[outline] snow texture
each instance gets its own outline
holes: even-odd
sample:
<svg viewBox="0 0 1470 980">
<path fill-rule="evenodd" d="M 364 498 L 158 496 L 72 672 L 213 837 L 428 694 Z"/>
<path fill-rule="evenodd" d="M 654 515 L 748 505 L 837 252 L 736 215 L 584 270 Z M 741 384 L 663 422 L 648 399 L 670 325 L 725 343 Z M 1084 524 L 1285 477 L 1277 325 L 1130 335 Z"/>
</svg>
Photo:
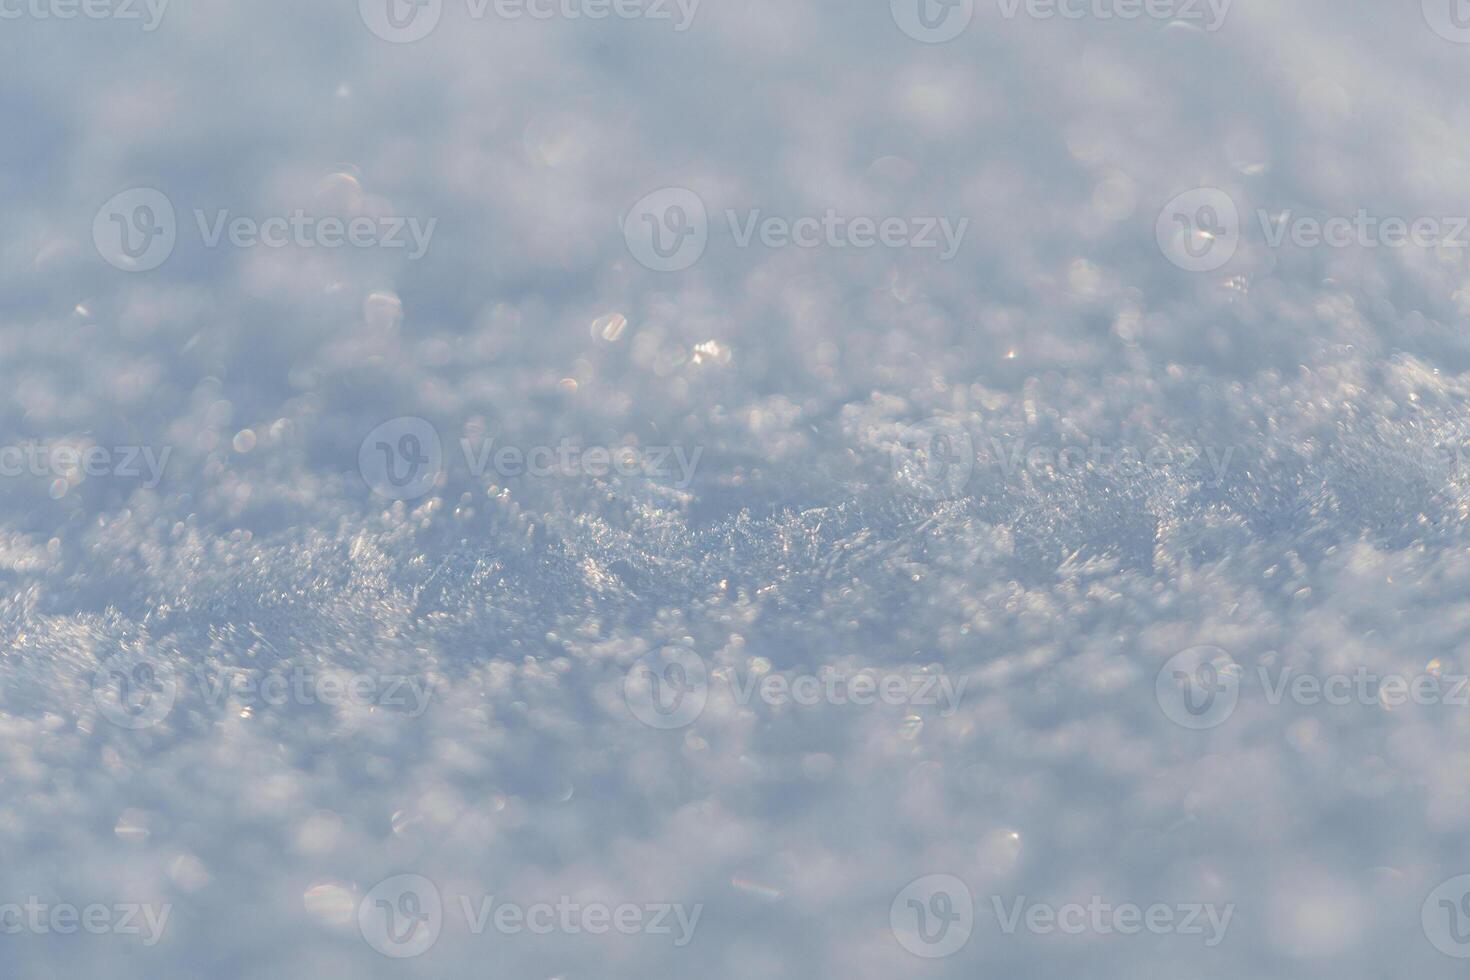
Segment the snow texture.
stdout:
<svg viewBox="0 0 1470 980">
<path fill-rule="evenodd" d="M 381 40 L 349 2 L 174 0 L 153 32 L 120 18 L 0 20 L 0 356 L 3 445 L 168 448 L 162 477 L 48 465 L 0 481 L 0 903 L 169 905 L 161 937 L 0 927 L 0 975 L 19 978 L 598 977 L 1453 977 L 1465 969 L 1434 940 L 1432 891 L 1470 866 L 1470 712 L 1451 693 L 1429 704 L 1271 698 L 1280 674 L 1449 677 L 1470 673 L 1470 332 L 1466 248 L 1271 245 L 1256 212 L 1449 218 L 1470 213 L 1470 49 L 1433 30 L 1435 5 L 1236 0 L 1216 31 L 1182 18 L 1045 17 L 980 0 L 964 33 L 938 45 L 907 37 L 884 0 L 704 0 L 692 20 L 496 17 L 447 0 L 438 29 L 413 44 Z M 194 211 L 263 217 L 295 211 L 436 218 L 429 250 L 206 246 Z M 740 246 L 724 212 L 794 218 L 847 215 L 968 219 L 961 249 Z M 460 898 L 701 907 L 694 935 L 473 930 Z M 963 683 L 959 705 L 739 702 L 746 680 L 868 668 Z M 1227 933 L 1005 930 L 996 908 L 1031 902 L 1231 907 Z M 92 220 L 106 200 L 133 187 L 158 188 L 177 209 L 178 246 L 157 270 L 123 272 L 98 255 Z M 709 209 L 709 244 L 690 268 L 657 273 L 632 255 L 621 223 L 641 197 L 667 187 L 692 189 Z M 1172 197 L 1217 187 L 1240 206 L 1239 248 L 1223 268 L 1192 273 L 1169 262 L 1155 223 Z M 461 449 L 462 445 L 679 448 L 694 472 L 499 474 Z M 973 933 L 952 956 L 915 956 L 893 925 L 910 881 L 950 874 L 973 895 Z M 398 502 L 374 490 L 359 453 L 377 425 L 423 418 L 443 442 L 430 492 Z M 400 959 L 369 936 L 375 885 L 404 873 L 432 881 L 444 904 L 432 949 Z M 709 669 L 702 713 L 677 728 L 644 724 L 629 697 L 640 659 L 683 650 Z M 1157 681 L 1174 655 L 1214 647 L 1239 700 L 1218 725 L 1178 724 Z M 427 704 L 218 693 L 232 669 L 257 677 L 403 678 L 431 686 Z M 107 671 L 118 663 L 156 686 L 121 717 Z M 157 720 L 137 714 L 166 688 L 174 700 Z"/>
</svg>

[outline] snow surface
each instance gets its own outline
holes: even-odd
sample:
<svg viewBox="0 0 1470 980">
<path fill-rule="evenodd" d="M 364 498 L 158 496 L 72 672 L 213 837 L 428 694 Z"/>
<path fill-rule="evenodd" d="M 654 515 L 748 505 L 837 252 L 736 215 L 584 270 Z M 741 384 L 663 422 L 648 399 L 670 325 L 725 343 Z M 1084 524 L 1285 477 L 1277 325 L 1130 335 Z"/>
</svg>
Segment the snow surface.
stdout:
<svg viewBox="0 0 1470 980">
<path fill-rule="evenodd" d="M 1270 248 L 1253 213 L 1470 215 L 1470 49 L 1434 33 L 1417 5 L 1237 0 L 1219 31 L 1145 20 L 1033 20 L 980 0 L 969 29 L 945 45 L 910 40 L 882 0 L 705 0 L 687 32 L 650 20 L 472 21 L 452 2 L 434 34 L 412 45 L 380 41 L 348 2 L 175 0 L 154 33 L 117 21 L 0 20 L 0 340 L 2 441 L 170 448 L 164 477 L 27 475 L 0 480 L 0 902 L 169 903 L 173 914 L 155 946 L 128 935 L 0 934 L 0 974 L 9 977 L 1452 977 L 1465 969 L 1428 938 L 1420 914 L 1435 886 L 1470 869 L 1470 714 L 1460 705 L 1270 704 L 1256 671 L 1469 673 L 1470 273 L 1464 248 Z M 624 694 L 630 667 L 665 648 L 693 650 L 712 671 L 922 670 L 966 683 L 957 712 L 881 704 L 741 705 L 714 679 L 700 717 L 680 729 L 641 724 Z M 191 210 L 284 215 L 296 207 L 438 218 L 431 249 L 419 262 L 383 249 L 202 248 Z M 970 219 L 953 262 L 926 251 L 739 248 L 719 217 L 725 209 Z M 702 905 L 692 942 L 659 935 L 471 934 L 456 902 L 461 897 Z M 1003 933 L 991 899 L 1086 903 L 1095 894 L 1114 902 L 1233 905 L 1227 936 Z M 674 446 L 702 452 L 693 479 L 472 474 L 460 438 L 506 445 Z M 426 710 L 210 701 L 193 677 L 228 669 L 415 678 L 434 685 Z M 162 189 L 179 210 L 180 245 L 159 270 L 123 273 L 100 259 L 90 229 L 100 204 L 133 186 Z M 631 257 L 619 221 L 642 196 L 668 186 L 694 189 L 713 218 L 707 252 L 689 270 L 657 274 Z M 1192 187 L 1220 187 L 1241 204 L 1244 239 L 1228 266 L 1194 274 L 1168 263 L 1154 237 L 1160 207 Z M 396 416 L 428 419 L 444 440 L 444 477 L 427 497 L 394 503 L 373 492 L 358 467 L 364 437 Z M 889 927 L 895 896 L 928 874 L 954 875 L 974 894 L 974 935 L 945 959 L 913 956 Z M 363 937 L 359 907 L 377 882 L 422 875 L 444 896 L 442 935 L 423 956 L 388 958 Z M 1175 724 L 1155 693 L 1168 658 L 1195 646 L 1221 647 L 1243 672 L 1233 716 L 1202 731 Z M 110 721 L 97 669 L 122 654 L 181 681 L 167 717 L 139 728 Z M 978 459 L 958 495 L 927 492 L 901 446 L 917 422 L 967 436 Z M 1086 447 L 1166 448 L 1157 465 L 1006 466 L 1011 449 Z"/>
</svg>

